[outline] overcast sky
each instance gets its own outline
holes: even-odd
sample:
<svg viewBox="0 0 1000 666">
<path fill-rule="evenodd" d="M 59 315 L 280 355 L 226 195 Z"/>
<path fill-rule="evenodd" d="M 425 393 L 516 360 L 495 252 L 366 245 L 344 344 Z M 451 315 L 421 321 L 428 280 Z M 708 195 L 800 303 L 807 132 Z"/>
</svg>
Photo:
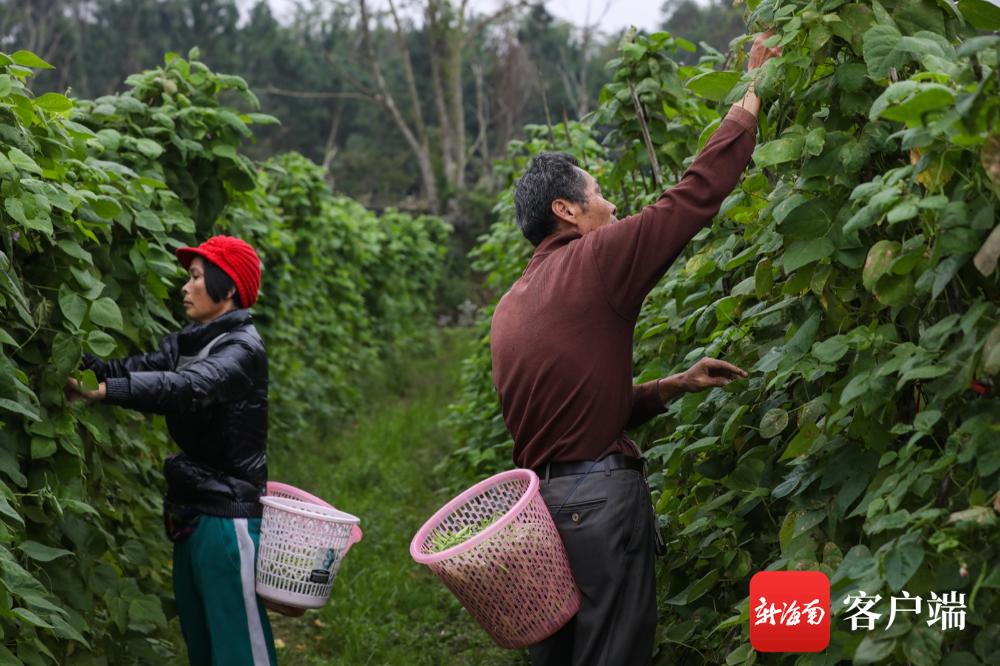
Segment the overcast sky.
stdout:
<svg viewBox="0 0 1000 666">
<path fill-rule="evenodd" d="M 591 24 L 604 13 L 604 19 L 601 23 L 602 30 L 614 32 L 632 25 L 652 31 L 657 28 L 662 18 L 661 9 L 664 0 L 546 0 L 545 4 L 552 14 L 581 26 L 588 22 L 588 15 Z M 502 4 L 502 0 L 470 0 L 470 5 L 479 12 L 488 13 Z M 268 0 L 276 15 L 279 19 L 295 5 L 294 0 Z M 371 7 L 387 6 L 386 0 L 371 0 Z M 240 0 L 243 6 L 253 5 L 253 0 Z M 407 4 L 406 0 L 401 0 L 400 4 Z"/>
</svg>

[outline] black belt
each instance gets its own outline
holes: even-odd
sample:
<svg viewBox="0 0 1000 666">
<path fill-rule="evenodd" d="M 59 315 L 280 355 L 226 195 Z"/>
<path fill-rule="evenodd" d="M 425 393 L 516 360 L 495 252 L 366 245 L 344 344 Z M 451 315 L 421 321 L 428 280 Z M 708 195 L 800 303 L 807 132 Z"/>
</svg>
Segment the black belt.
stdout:
<svg viewBox="0 0 1000 666">
<path fill-rule="evenodd" d="M 611 471 L 622 469 L 629 469 L 645 474 L 645 459 L 623 454 L 612 454 L 596 462 L 591 460 L 547 463 L 533 469 L 543 479 L 571 475 L 586 474 L 592 471 L 596 472 Z"/>
</svg>

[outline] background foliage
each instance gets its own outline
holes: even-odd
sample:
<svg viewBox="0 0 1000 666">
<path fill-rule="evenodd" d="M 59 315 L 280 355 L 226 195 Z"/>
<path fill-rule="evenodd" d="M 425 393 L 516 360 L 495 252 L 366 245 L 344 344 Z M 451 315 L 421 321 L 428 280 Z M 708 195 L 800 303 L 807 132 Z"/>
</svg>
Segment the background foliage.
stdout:
<svg viewBox="0 0 1000 666">
<path fill-rule="evenodd" d="M 321 169 L 294 153 L 258 165 L 240 151 L 257 126 L 275 122 L 272 117 L 228 108 L 220 98 L 235 95 L 252 107 L 257 100 L 242 78 L 212 72 L 193 51 L 188 59 L 169 53 L 163 67 L 128 77 L 129 91 L 85 102 L 56 93 L 33 94 L 27 84 L 34 72 L 50 65 L 24 49 L 0 58 L 0 313 L 0 664 L 161 663 L 174 647 L 165 639 L 168 545 L 160 529 L 161 459 L 171 449 L 162 423 L 122 410 L 65 404 L 61 388 L 70 374 L 93 386 L 94 376 L 76 370 L 84 350 L 108 358 L 150 349 L 162 335 L 183 325 L 177 295 L 182 275 L 172 250 L 221 231 L 242 236 L 258 248 L 264 263 L 263 292 L 255 313 L 271 357 L 272 455 L 289 451 L 302 420 L 322 421 L 355 406 L 358 378 L 377 368 L 381 355 L 427 326 L 447 247 L 448 227 L 437 218 L 388 211 L 379 218 L 356 203 L 330 194 Z"/>
<path fill-rule="evenodd" d="M 725 358 L 751 371 L 748 381 L 680 399 L 636 435 L 653 464 L 654 500 L 670 549 L 658 567 L 660 614 L 658 662 L 752 663 L 758 656 L 747 643 L 749 577 L 764 569 L 819 569 L 831 576 L 834 638 L 824 654 L 770 658 L 794 664 L 892 661 L 919 664 L 991 664 L 1000 659 L 998 518 L 1000 507 L 1000 398 L 989 387 L 1000 372 L 1000 285 L 995 264 L 977 268 L 973 258 L 998 222 L 998 51 L 1000 16 L 988 2 L 845 2 L 841 0 L 750 0 L 747 5 L 749 31 L 775 26 L 784 54 L 759 70 L 756 85 L 765 101 L 753 164 L 710 228 L 701 233 L 648 298 L 635 334 L 636 382 L 680 371 L 705 355 Z M 516 144 L 505 172 L 516 177 L 532 153 L 553 148 L 576 153 L 624 209 L 633 210 L 657 196 L 656 182 L 673 183 L 749 81 L 738 55 L 705 54 L 694 67 L 678 64 L 692 45 L 661 33 L 624 41 L 591 121 Z M 479 347 L 464 367 L 464 394 L 451 413 L 466 445 L 455 457 L 477 475 L 510 466 L 510 448 L 490 379 L 486 311 Z M 516 278 L 531 252 L 514 226 L 509 190 L 497 206 L 502 219 L 483 239 L 475 254 L 498 296 Z M 925 597 L 953 589 L 967 594 L 967 630 L 943 632 L 920 618 L 899 617 L 887 632 L 888 597 L 904 590 Z M 851 632 L 843 597 L 858 590 L 882 595 L 879 630 Z"/>
<path fill-rule="evenodd" d="M 304 0 L 296 3 L 240 2 L 236 0 L 0 0 L 0 50 L 29 49 L 57 67 L 40 73 L 34 89 L 64 93 L 70 87 L 78 97 L 91 98 L 120 91 L 126 75 L 156 66 L 165 52 L 201 47 L 203 60 L 217 71 L 239 72 L 262 99 L 264 111 L 281 119 L 283 123 L 257 129 L 258 144 L 247 149 L 257 159 L 293 150 L 329 167 L 329 179 L 344 193 L 372 207 L 421 206 L 418 164 L 389 112 L 382 105 L 359 32 L 358 0 Z M 540 2 L 508 2 L 513 7 L 472 36 L 478 22 L 489 17 L 492 7 L 460 16 L 459 3 L 436 0 L 396 3 L 402 21 L 398 29 L 383 2 L 371 5 L 375 55 L 408 123 L 415 125 L 414 110 L 405 96 L 407 58 L 421 99 L 416 100 L 433 148 L 440 147 L 448 119 L 438 117 L 431 59 L 445 60 L 452 37 L 467 41 L 461 52 L 462 131 L 468 138 L 470 161 L 468 172 L 469 189 L 489 188 L 491 148 L 496 152 L 527 123 L 577 116 L 591 107 L 605 78 L 601 66 L 614 47 L 614 39 L 594 29 L 583 30 L 554 18 Z M 462 193 L 446 191 L 449 179 L 439 156 L 435 165 L 443 202 Z M 426 16 L 432 10 L 438 12 L 438 30 L 430 28 Z M 471 222 L 456 215 L 457 224 Z"/>
</svg>

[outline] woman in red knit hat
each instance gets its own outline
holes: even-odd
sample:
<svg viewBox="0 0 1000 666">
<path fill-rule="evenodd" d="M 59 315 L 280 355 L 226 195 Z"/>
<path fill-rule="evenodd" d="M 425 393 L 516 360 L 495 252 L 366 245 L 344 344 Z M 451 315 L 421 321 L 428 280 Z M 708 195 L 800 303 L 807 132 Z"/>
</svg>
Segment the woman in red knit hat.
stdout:
<svg viewBox="0 0 1000 666">
<path fill-rule="evenodd" d="M 241 239 L 216 235 L 198 246 L 179 248 L 176 254 L 190 277 L 182 289 L 185 314 L 194 323 L 166 337 L 155 352 L 114 360 L 102 360 L 87 354 L 83 365 L 95 372 L 100 383 L 96 391 L 83 391 L 73 379 L 66 386 L 71 399 L 81 398 L 166 415 L 168 430 L 182 452 L 166 459 L 167 493 L 163 504 L 167 535 L 174 543 L 174 593 L 190 661 L 193 666 L 269 666 L 277 663 L 268 616 L 255 592 L 255 561 L 261 521 L 260 499 L 267 482 L 266 453 L 268 397 L 268 357 L 248 309 L 257 299 L 260 283 L 260 262 L 253 248 Z"/>
</svg>

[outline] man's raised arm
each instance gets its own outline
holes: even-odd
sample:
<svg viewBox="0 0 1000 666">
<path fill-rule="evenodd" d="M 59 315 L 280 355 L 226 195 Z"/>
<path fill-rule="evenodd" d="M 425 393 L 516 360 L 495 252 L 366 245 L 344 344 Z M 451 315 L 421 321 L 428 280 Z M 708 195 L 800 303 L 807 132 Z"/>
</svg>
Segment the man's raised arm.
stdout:
<svg viewBox="0 0 1000 666">
<path fill-rule="evenodd" d="M 751 157 L 756 141 L 756 119 L 761 103 L 751 86 L 746 95 L 733 106 L 677 185 L 666 190 L 657 201 L 637 214 L 591 234 L 590 244 L 612 305 L 626 318 L 636 316 L 645 296 L 662 276 L 691 239 L 716 215 L 722 203 L 737 184 Z M 751 51 L 747 69 L 753 70 L 779 51 L 763 46 L 769 32 L 755 38 Z"/>
</svg>

